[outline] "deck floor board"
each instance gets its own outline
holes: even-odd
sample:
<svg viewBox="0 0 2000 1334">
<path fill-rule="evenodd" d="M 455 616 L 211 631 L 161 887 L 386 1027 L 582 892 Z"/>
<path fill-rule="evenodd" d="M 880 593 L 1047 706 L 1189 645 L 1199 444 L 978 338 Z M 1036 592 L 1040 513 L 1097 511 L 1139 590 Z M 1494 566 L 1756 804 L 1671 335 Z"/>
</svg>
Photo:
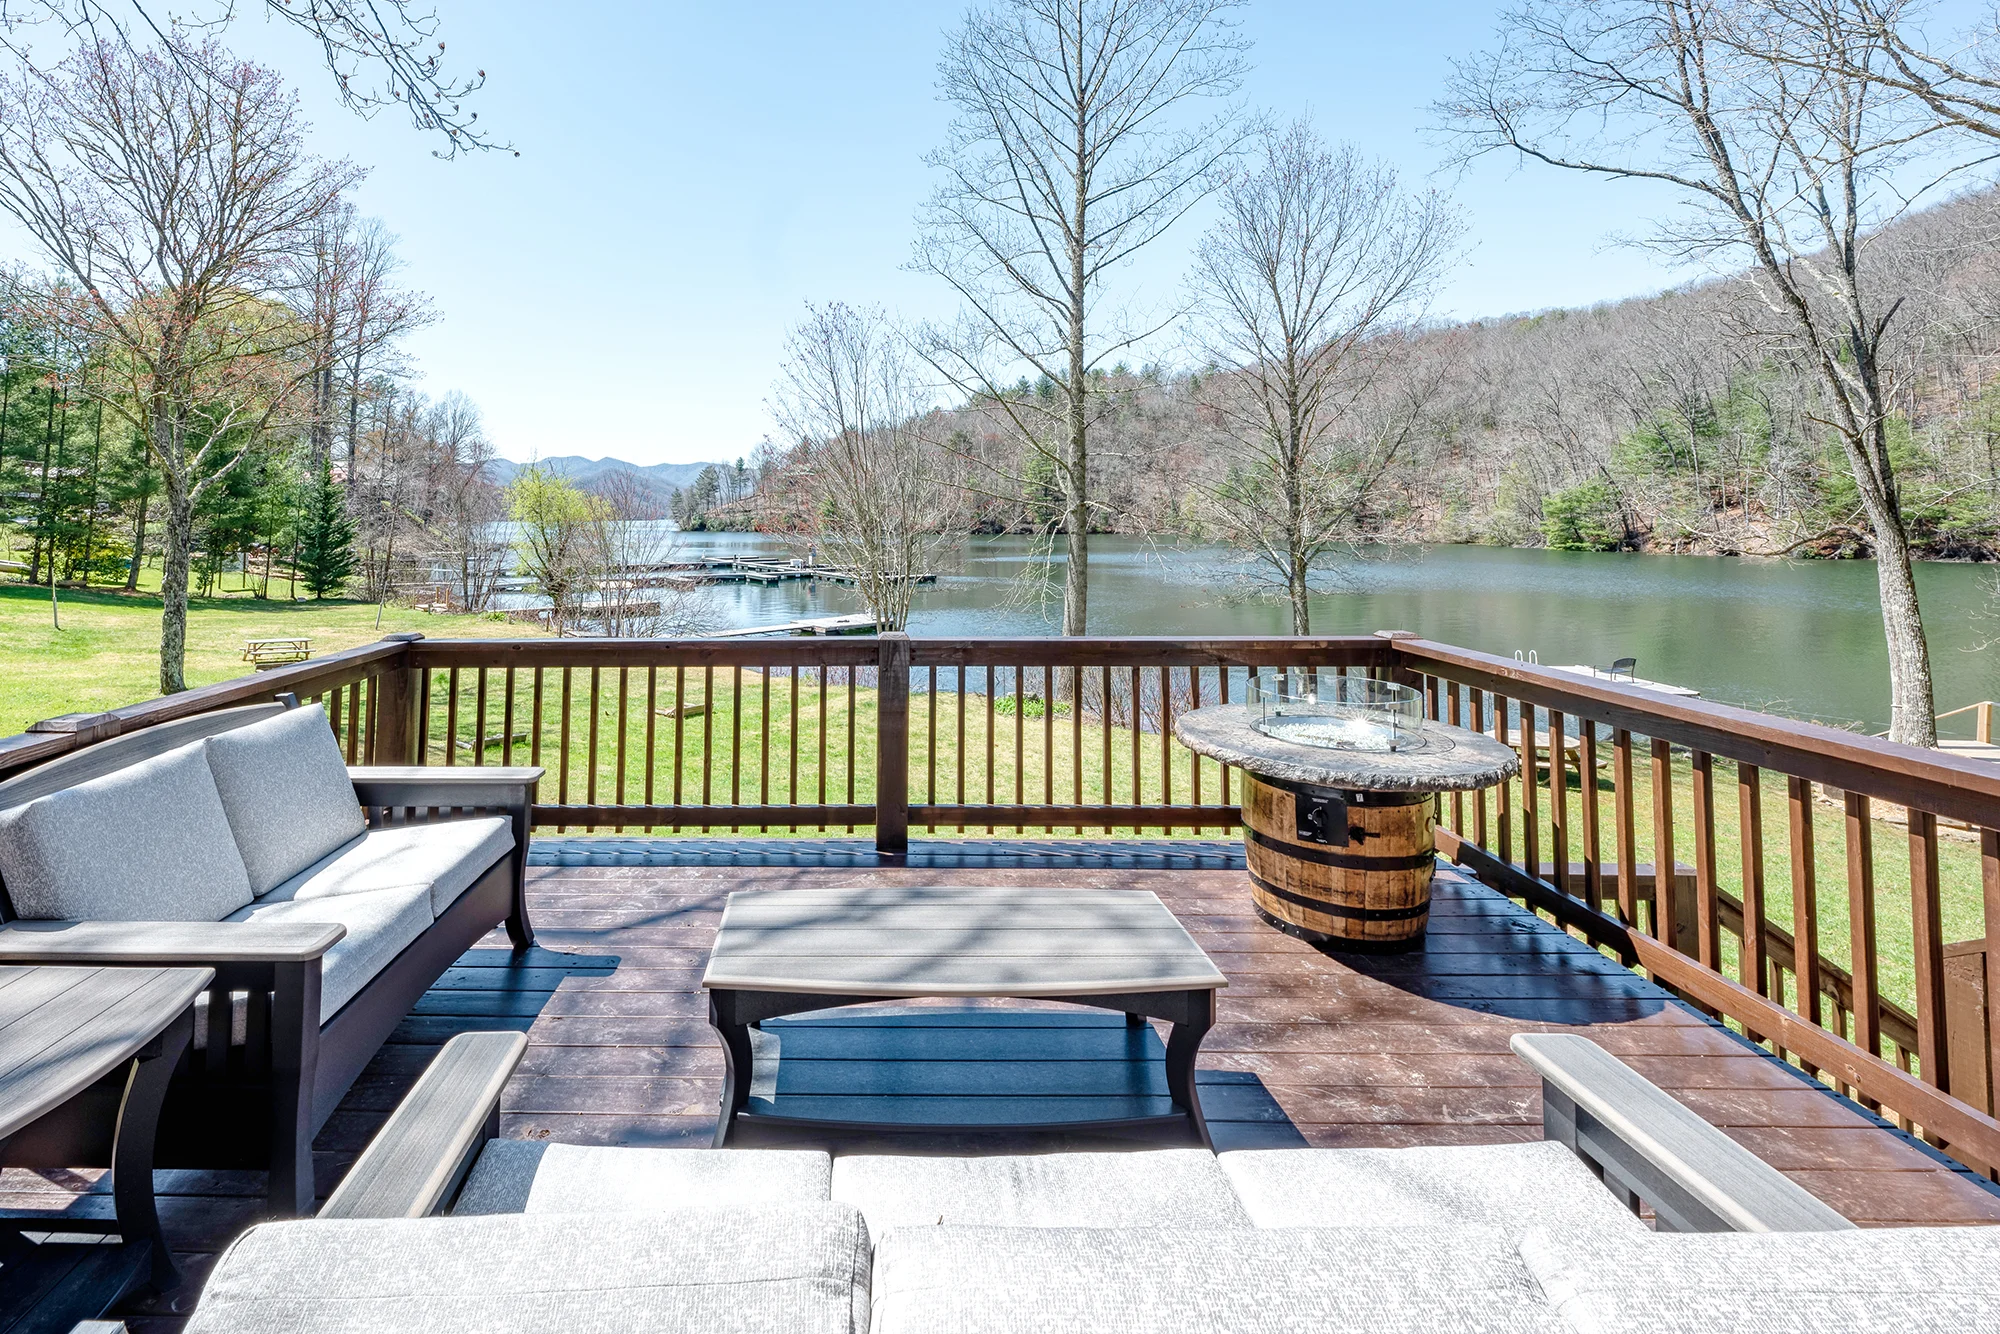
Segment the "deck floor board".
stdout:
<svg viewBox="0 0 2000 1334">
<path fill-rule="evenodd" d="M 1436 1145 L 1515 1142 L 1539 1136 L 1540 1086 L 1506 1046 L 1517 1031 L 1575 1031 L 1591 1037 L 1851 1218 L 1868 1224 L 2000 1222 L 2000 1195 L 1836 1095 L 1775 1062 L 1623 968 L 1456 872 L 1441 869 L 1427 948 L 1399 956 L 1328 955 L 1267 927 L 1249 911 L 1238 851 L 1223 843 L 1032 841 L 923 844 L 904 868 L 869 867 L 858 840 L 770 840 L 756 865 L 758 840 L 540 839 L 529 887 L 539 946 L 518 960 L 496 932 L 437 981 L 356 1084 L 315 1145 L 318 1186 L 329 1190 L 442 1042 L 458 1031 L 502 1027 L 526 1032 L 530 1047 L 503 1100 L 502 1133 L 510 1137 L 697 1148 L 712 1136 L 722 1066 L 699 981 L 724 898 L 731 890 L 941 883 L 1147 889 L 1158 893 L 1231 980 L 1202 1051 L 1198 1084 L 1217 1147 Z M 930 1113 L 1038 1116 L 1160 1102 L 1159 1034 L 1096 1011 L 952 1001 L 779 1022 L 778 1106 L 793 1111 L 866 1107 L 917 1120 Z M 198 1284 L 213 1255 L 254 1216 L 262 1183 L 257 1173 L 161 1173 L 162 1219 Z M 95 1174 L 7 1171 L 0 1180 L 0 1201 L 104 1209 L 107 1183 Z M 1055 1133 L 936 1140 L 965 1150 L 1106 1143 L 1097 1137 Z M 128 1312 L 134 1334 L 174 1330 L 192 1301 L 141 1300 Z M 821 1136 L 831 1147 L 885 1149 L 931 1139 Z M 744 1142 L 799 1142 L 765 1129 Z"/>
</svg>

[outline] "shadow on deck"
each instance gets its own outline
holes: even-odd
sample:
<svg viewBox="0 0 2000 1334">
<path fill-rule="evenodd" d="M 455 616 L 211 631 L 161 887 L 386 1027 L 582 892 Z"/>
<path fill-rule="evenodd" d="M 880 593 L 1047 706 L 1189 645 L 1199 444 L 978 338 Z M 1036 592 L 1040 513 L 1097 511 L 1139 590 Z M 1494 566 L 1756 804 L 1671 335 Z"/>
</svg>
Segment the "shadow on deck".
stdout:
<svg viewBox="0 0 2000 1334">
<path fill-rule="evenodd" d="M 920 840 L 901 866 L 884 866 L 863 840 L 550 838 L 537 842 L 529 890 L 540 943 L 517 960 L 497 935 L 469 953 L 422 998 L 331 1119 L 315 1145 L 321 1194 L 332 1186 L 441 1043 L 459 1031 L 510 1027 L 528 1033 L 530 1048 L 503 1099 L 503 1135 L 580 1143 L 701 1146 L 713 1135 L 723 1065 L 699 982 L 725 895 L 734 889 L 871 884 L 1017 884 L 1144 889 L 1156 891 L 1231 980 L 1201 1054 L 1198 1088 L 1216 1147 L 1453 1145 L 1539 1138 L 1540 1083 L 1507 1047 L 1517 1031 L 1582 1031 L 1847 1216 L 1864 1223 L 2000 1222 L 2000 1197 L 1985 1183 L 1456 870 L 1440 869 L 1426 947 L 1400 956 L 1326 954 L 1266 926 L 1247 905 L 1239 844 L 1188 840 Z M 925 1123 L 1020 1122 L 1165 1110 L 1162 1043 L 1153 1028 L 1126 1029 L 1122 1017 L 1043 1004 L 917 1003 L 770 1022 L 754 1097 L 787 1114 Z M 163 1220 L 192 1277 L 183 1294 L 134 1307 L 133 1334 L 176 1328 L 216 1251 L 253 1218 L 263 1186 L 258 1173 L 160 1173 Z M 982 1151 L 1107 1145 L 1103 1138 L 1056 1130 L 998 1135 L 814 1136 L 834 1150 Z M 77 1210 L 109 1209 L 102 1181 L 8 1171 L 3 1194 L 20 1204 L 67 1192 Z M 746 1131 L 743 1143 L 799 1142 L 795 1132 Z"/>
</svg>

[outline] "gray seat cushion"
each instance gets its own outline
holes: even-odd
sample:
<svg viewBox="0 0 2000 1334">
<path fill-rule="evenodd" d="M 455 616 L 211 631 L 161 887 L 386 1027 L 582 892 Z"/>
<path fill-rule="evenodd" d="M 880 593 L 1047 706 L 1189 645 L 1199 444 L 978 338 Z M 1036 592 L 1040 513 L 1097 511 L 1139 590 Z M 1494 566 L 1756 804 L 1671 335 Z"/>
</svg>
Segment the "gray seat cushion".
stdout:
<svg viewBox="0 0 2000 1334">
<path fill-rule="evenodd" d="M 1321 1229 L 1237 1230 L 908 1227 L 876 1237 L 873 1334 L 1368 1334 L 1541 1334 L 1562 1328 L 1504 1232 L 1479 1229 L 1381 1231 Z"/>
<path fill-rule="evenodd" d="M 1219 1155 L 1220 1165 L 1251 1218 L 1259 1227 L 1428 1227 L 1466 1225 L 1499 1227 L 1517 1235 L 1538 1226 L 1612 1233 L 1641 1233 L 1649 1231 L 1568 1148 L 1549 1140 L 1501 1145 L 1367 1149 L 1298 1149 L 1230 1151 Z"/>
<path fill-rule="evenodd" d="M 199 741 L 0 813 L 0 873 L 18 916 L 30 919 L 97 921 L 217 921 L 251 901 L 251 884 Z"/>
<path fill-rule="evenodd" d="M 904 1155 L 843 1155 L 833 1162 L 832 1199 L 860 1208 L 874 1235 L 898 1226 L 952 1224 L 1041 1227 L 1157 1226 L 1183 1228 L 1249 1227 L 1251 1223 L 1211 1154 L 1203 1149 L 966 1157 L 928 1157 Z"/>
<path fill-rule="evenodd" d="M 258 900 L 226 918 L 230 921 L 336 923 L 347 926 L 347 934 L 322 957 L 321 1023 L 330 1019 L 380 971 L 432 925 L 429 887 L 420 885 L 306 900 Z"/>
<path fill-rule="evenodd" d="M 316 705 L 286 710 L 269 718 L 206 739 L 209 764 L 255 894 L 262 895 L 362 833 L 366 823 L 325 711 Z"/>
<path fill-rule="evenodd" d="M 430 894 L 433 917 L 442 913 L 488 869 L 515 846 L 510 824 L 504 817 L 480 817 L 371 828 L 271 889 L 264 897 L 272 901 L 316 899 L 396 887 L 425 886 Z"/>
<path fill-rule="evenodd" d="M 446 1331 L 510 1334 L 754 1331 L 793 1334 L 862 1334 L 868 1319 L 869 1247 L 866 1231 L 855 1211 L 823 1204 L 750 1210 L 652 1214 L 605 1218 L 550 1215 L 271 1223 L 252 1228 L 224 1252 L 208 1280 L 186 1334 L 441 1334 Z"/>
<path fill-rule="evenodd" d="M 1873 1334 L 1957 1334 L 1994 1327 L 2000 1319 L 2000 1227 L 1910 1228 L 1801 1233 L 1646 1234 L 1581 1239 L 1537 1230 L 1522 1239 L 1519 1250 L 1549 1299 L 1578 1334 L 1796 1334 L 1800 1331 L 1868 1330 Z"/>
<path fill-rule="evenodd" d="M 629 1213 L 681 1208 L 729 1208 L 826 1202 L 829 1198 L 831 1161 L 825 1152 L 808 1150 L 702 1150 L 632 1147 L 596 1147 L 521 1140 L 495 1140 L 488 1143 L 468 1177 L 452 1212 L 457 1215 L 508 1213 Z"/>
</svg>

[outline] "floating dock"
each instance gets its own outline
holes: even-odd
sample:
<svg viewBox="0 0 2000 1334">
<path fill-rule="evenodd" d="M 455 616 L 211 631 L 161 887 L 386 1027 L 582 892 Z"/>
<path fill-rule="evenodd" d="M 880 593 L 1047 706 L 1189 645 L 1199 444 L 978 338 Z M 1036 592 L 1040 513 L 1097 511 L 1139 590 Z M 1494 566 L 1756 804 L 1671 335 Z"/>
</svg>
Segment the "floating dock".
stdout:
<svg viewBox="0 0 2000 1334">
<path fill-rule="evenodd" d="M 1690 688 L 1624 675 L 1613 675 L 1605 669 L 1589 665 L 1552 666 L 1548 669 L 1599 681 L 1631 685 L 1658 693 L 1680 697 L 1699 698 L 1700 692 Z"/>
</svg>

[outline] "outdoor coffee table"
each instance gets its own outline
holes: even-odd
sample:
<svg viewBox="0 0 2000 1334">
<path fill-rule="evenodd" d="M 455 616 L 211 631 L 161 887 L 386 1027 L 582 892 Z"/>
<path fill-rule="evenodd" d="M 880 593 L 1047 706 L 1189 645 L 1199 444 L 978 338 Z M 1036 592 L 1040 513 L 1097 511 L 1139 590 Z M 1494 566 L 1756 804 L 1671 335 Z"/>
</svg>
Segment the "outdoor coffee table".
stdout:
<svg viewBox="0 0 2000 1334">
<path fill-rule="evenodd" d="M 126 1071 L 114 1135 L 112 1177 L 115 1222 L 32 1211 L 11 1211 L 0 1218 L 0 1229 L 10 1232 L 117 1232 L 126 1244 L 120 1247 L 53 1245 L 36 1246 L 45 1259 L 76 1265 L 81 1258 L 106 1270 L 131 1270 L 144 1260 L 156 1288 L 172 1288 L 179 1277 L 159 1224 L 153 1188 L 153 1150 L 160 1110 L 172 1072 L 193 1036 L 193 1003 L 214 978 L 211 968 L 0 966 L 0 1163 L 15 1138 L 63 1143 L 65 1104 L 109 1074 Z M 36 1317 L 61 1330 L 98 1314 L 124 1281 L 105 1287 L 72 1273 L 50 1300 L 69 1294 L 60 1318 L 48 1301 L 36 1309 Z"/>
<path fill-rule="evenodd" d="M 1166 1115 L 1056 1124 L 1062 1130 L 1185 1124 L 1204 1145 L 1210 1143 L 1193 1082 L 1198 1045 L 1215 1020 L 1215 992 L 1228 981 L 1154 893 L 1141 891 L 949 887 L 824 889 L 738 892 L 729 896 L 703 981 L 710 994 L 710 1022 L 724 1041 L 726 1074 L 714 1144 L 727 1145 L 738 1122 L 833 1127 L 829 1121 L 749 1112 L 753 1057 L 749 1027 L 768 1018 L 853 1005 L 932 997 L 1038 999 L 1122 1011 L 1135 1026 L 1148 1017 L 1170 1021 L 1165 1074 L 1174 1110 Z M 904 1130 L 943 1127 L 841 1123 L 839 1129 Z"/>
</svg>

